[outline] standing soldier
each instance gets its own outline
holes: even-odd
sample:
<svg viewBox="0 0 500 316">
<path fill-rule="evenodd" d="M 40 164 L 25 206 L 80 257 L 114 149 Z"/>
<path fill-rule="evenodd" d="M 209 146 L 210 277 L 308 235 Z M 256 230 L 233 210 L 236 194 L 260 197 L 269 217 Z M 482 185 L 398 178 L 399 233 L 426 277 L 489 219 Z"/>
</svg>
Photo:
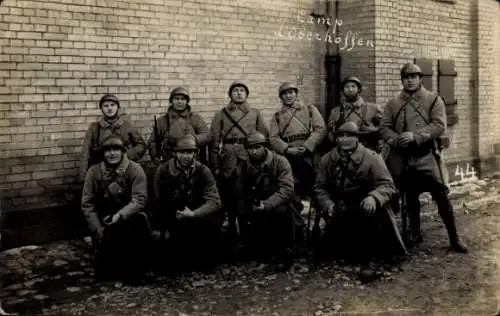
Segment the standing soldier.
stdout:
<svg viewBox="0 0 500 316">
<path fill-rule="evenodd" d="M 312 105 L 303 106 L 297 99 L 298 89 L 293 83 L 285 82 L 279 88 L 279 97 L 283 104 L 281 110 L 276 112 L 273 116 L 270 123 L 270 144 L 272 149 L 278 153 L 287 157 L 292 167 L 295 180 L 295 193 L 298 197 L 307 198 L 311 196 L 314 179 L 314 156 L 317 147 L 323 140 L 326 134 L 326 129 L 324 121 L 318 110 Z"/>
<path fill-rule="evenodd" d="M 364 268 L 360 277 L 372 277 L 372 272 L 368 265 L 372 259 L 388 259 L 395 255 L 406 255 L 407 251 L 399 233 L 395 218 L 389 203 L 395 191 L 393 180 L 381 156 L 359 143 L 358 139 L 359 127 L 353 122 L 345 122 L 335 133 L 338 146 L 322 157 L 314 189 L 317 201 L 327 222 L 324 247 L 321 252 L 327 251 L 327 255 L 337 255 L 349 259 L 359 260 Z"/>
<path fill-rule="evenodd" d="M 234 172 L 239 160 L 248 160 L 248 153 L 244 147 L 245 140 L 251 132 L 258 131 L 267 136 L 268 130 L 264 122 L 262 114 L 259 110 L 251 107 L 246 101 L 249 93 L 248 87 L 240 81 L 235 81 L 230 85 L 228 93 L 231 100 L 229 104 L 221 110 L 216 113 L 211 124 L 212 144 L 211 157 L 212 169 L 218 181 L 218 186 L 222 201 L 224 211 L 228 217 L 230 238 L 235 239 L 237 235 L 236 205 L 236 201 L 234 195 L 234 188 L 238 180 L 234 178 Z"/>
<path fill-rule="evenodd" d="M 238 201 L 238 207 L 241 231 L 244 245 L 252 253 L 269 250 L 275 257 L 275 267 L 278 272 L 287 270 L 292 266 L 291 249 L 294 235 L 293 212 L 292 204 L 294 200 L 294 181 L 291 167 L 287 159 L 269 150 L 267 137 L 258 132 L 254 132 L 246 139 L 246 148 L 250 159 L 240 162 L 236 170 L 238 180 L 236 194 Z"/>
<path fill-rule="evenodd" d="M 403 197 L 403 207 L 406 206 L 409 218 L 409 243 L 417 243 L 422 241 L 422 234 L 420 228 L 420 209 L 419 194 L 426 191 L 430 192 L 437 205 L 439 213 L 447 230 L 452 250 L 463 253 L 468 251 L 458 238 L 452 206 L 449 199 L 445 167 L 441 158 L 439 141 L 446 129 L 446 122 L 445 105 L 438 95 L 425 89 L 422 84 L 421 69 L 413 63 L 407 63 L 402 67 L 400 75 L 404 90 L 396 97 L 387 103 L 381 125 L 383 138 L 391 148 L 387 163 Z"/>
<path fill-rule="evenodd" d="M 190 99 L 189 92 L 184 87 L 178 87 L 172 90 L 169 100 L 171 105 L 167 108 L 167 113 L 159 118 L 155 123 L 153 130 L 148 141 L 148 148 L 152 160 L 158 165 L 162 162 L 168 161 L 173 155 L 174 148 L 177 140 L 183 136 L 189 134 L 194 136 L 199 147 L 202 148 L 210 142 L 210 133 L 206 123 L 199 114 L 193 112 L 189 103 Z"/>
<path fill-rule="evenodd" d="M 83 181 L 88 170 L 92 165 L 100 162 L 103 160 L 101 147 L 103 140 L 107 138 L 111 135 L 118 135 L 122 140 L 126 149 L 128 159 L 136 162 L 142 158 L 146 151 L 146 143 L 139 130 L 132 125 L 129 121 L 122 118 L 119 113 L 120 105 L 119 101 L 116 96 L 109 94 L 105 94 L 101 99 L 99 103 L 99 107 L 103 115 L 101 119 L 91 124 L 88 129 L 85 135 L 82 148 L 82 158 L 80 170 L 80 179 Z"/>
<path fill-rule="evenodd" d="M 372 103 L 365 102 L 360 95 L 362 88 L 361 81 L 356 77 L 351 76 L 344 79 L 342 83 L 343 93 L 346 100 L 341 102 L 340 106 L 332 109 L 328 121 L 328 131 L 329 139 L 335 146 L 335 131 L 347 121 L 352 121 L 360 128 L 359 132 L 360 142 L 366 147 L 380 153 L 383 148 L 379 131 L 380 122 L 383 112 L 382 108 Z"/>
<path fill-rule="evenodd" d="M 93 247 L 95 251 L 94 263 L 95 269 L 95 274 L 98 279 L 122 279 L 134 281 L 141 277 L 148 270 L 151 251 L 151 233 L 148 220 L 143 212 L 147 198 L 147 182 L 145 173 L 139 164 L 128 159 L 124 142 L 116 135 L 112 135 L 103 141 L 102 148 L 104 160 L 98 164 L 94 164 L 86 174 L 82 195 L 81 208 L 92 234 Z"/>
<path fill-rule="evenodd" d="M 197 143 L 194 137 L 189 134 L 178 139 L 173 157 L 157 169 L 155 177 L 155 193 L 158 206 L 156 210 L 155 225 L 159 228 L 161 259 L 161 270 L 173 269 L 193 263 L 206 263 L 211 260 L 215 264 L 216 255 L 213 251 L 218 243 L 218 238 L 224 215 L 220 211 L 221 203 L 215 180 L 209 168 L 195 159 L 197 148 Z"/>
</svg>

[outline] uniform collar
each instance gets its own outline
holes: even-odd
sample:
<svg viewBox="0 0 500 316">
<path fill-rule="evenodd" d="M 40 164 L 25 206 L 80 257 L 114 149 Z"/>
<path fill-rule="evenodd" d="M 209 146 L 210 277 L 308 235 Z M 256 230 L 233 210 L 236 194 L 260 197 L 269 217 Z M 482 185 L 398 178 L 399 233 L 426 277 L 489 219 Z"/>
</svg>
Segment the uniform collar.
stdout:
<svg viewBox="0 0 500 316">
<path fill-rule="evenodd" d="M 113 120 L 107 120 L 103 117 L 100 118 L 98 122 L 100 126 L 104 128 L 111 127 L 120 127 L 124 124 L 124 120 L 119 116 Z"/>
<path fill-rule="evenodd" d="M 359 95 L 355 102 L 350 102 L 344 101 L 343 104 L 344 104 L 344 108 L 349 109 L 354 109 L 356 110 L 361 108 L 364 103 L 364 99 L 360 96 Z"/>
<path fill-rule="evenodd" d="M 403 90 L 400 94 L 400 98 L 404 101 L 409 101 L 413 100 L 415 101 L 419 101 L 423 100 L 424 96 L 427 91 L 423 85 L 421 88 L 413 93 L 408 93 L 408 92 Z"/>
<path fill-rule="evenodd" d="M 293 103 L 295 104 L 289 105 L 291 106 L 283 104 L 281 110 L 282 112 L 286 112 L 287 111 L 290 109 L 301 110 L 303 107 L 302 103 L 298 99 Z"/>
<path fill-rule="evenodd" d="M 237 104 L 232 101 L 230 101 L 227 107 L 228 111 L 234 111 L 238 109 L 239 110 L 242 112 L 246 113 L 249 112 L 250 108 L 250 105 L 245 101 L 241 104 Z"/>
<path fill-rule="evenodd" d="M 191 108 L 190 105 L 187 105 L 185 109 L 181 111 L 176 110 L 173 106 L 174 105 L 170 105 L 167 111 L 167 114 L 170 118 L 175 119 L 180 117 L 185 118 L 187 118 L 191 112 Z"/>
</svg>

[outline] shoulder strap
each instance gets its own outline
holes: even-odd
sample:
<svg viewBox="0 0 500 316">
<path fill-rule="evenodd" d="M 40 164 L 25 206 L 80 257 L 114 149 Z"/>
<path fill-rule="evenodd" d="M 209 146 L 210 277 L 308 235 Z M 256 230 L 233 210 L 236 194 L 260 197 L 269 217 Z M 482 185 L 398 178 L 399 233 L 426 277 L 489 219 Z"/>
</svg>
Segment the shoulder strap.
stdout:
<svg viewBox="0 0 500 316">
<path fill-rule="evenodd" d="M 234 119 L 227 111 L 225 107 L 222 111 L 224 111 L 223 112 L 233 125 L 226 133 L 223 139 L 225 139 L 225 138 L 232 129 L 232 128 L 236 128 L 246 136 L 244 137 L 248 137 L 248 136 L 247 132 L 243 129 L 239 123 L 241 120 L 247 116 L 249 112 L 248 112 L 244 114 L 236 121 Z"/>
<path fill-rule="evenodd" d="M 339 109 L 339 118 L 335 124 L 334 128 L 335 128 L 336 131 L 345 121 L 345 116 L 344 118 L 345 112 L 345 110 L 343 105 L 341 102 Z"/>
</svg>

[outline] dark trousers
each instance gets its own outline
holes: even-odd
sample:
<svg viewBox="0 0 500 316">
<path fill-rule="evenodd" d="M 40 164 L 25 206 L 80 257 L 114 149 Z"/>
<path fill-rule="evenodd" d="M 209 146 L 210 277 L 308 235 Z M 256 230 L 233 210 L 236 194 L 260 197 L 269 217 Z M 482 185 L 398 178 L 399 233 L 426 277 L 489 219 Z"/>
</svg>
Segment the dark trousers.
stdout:
<svg viewBox="0 0 500 316">
<path fill-rule="evenodd" d="M 222 203 L 222 212 L 227 216 L 229 225 L 228 230 L 229 228 L 228 234 L 230 239 L 235 240 L 237 239 L 238 232 L 237 231 L 238 205 L 236 191 L 236 179 L 233 177 L 224 177 L 222 176 L 217 179 L 217 184 Z"/>
<path fill-rule="evenodd" d="M 245 213 L 241 216 L 240 225 L 242 239 L 245 247 L 247 257 L 259 259 L 264 258 L 270 255 L 282 259 L 289 259 L 290 251 L 293 246 L 295 232 L 292 211 L 291 207 L 287 205 L 282 205 L 270 211 L 250 211 Z"/>
<path fill-rule="evenodd" d="M 451 242 L 456 241 L 458 237 L 454 218 L 453 207 L 448 196 L 449 192 L 447 187 L 432 177 L 415 170 L 409 170 L 403 178 L 397 182 L 401 192 L 406 192 L 406 198 L 408 214 L 408 221 L 410 233 L 410 240 L 414 240 L 421 237 L 421 224 L 420 217 L 421 207 L 419 199 L 420 194 L 424 192 L 429 192 L 436 203 L 437 204 L 438 212 L 444 223 Z"/>
<path fill-rule="evenodd" d="M 315 174 L 313 166 L 306 161 L 303 157 L 296 157 L 286 156 L 291 165 L 294 177 L 295 183 L 294 189 L 297 196 L 302 198 L 306 198 L 312 196 L 312 190 L 315 180 Z"/>
<path fill-rule="evenodd" d="M 384 260 L 396 256 L 405 255 L 407 252 L 398 229 L 393 212 L 388 206 L 378 209 L 374 215 L 368 216 L 365 211 L 359 208 L 357 204 L 336 213 L 327 223 L 320 247 L 321 254 L 330 258 L 338 258 L 351 260 L 360 263 L 366 263 L 373 259 L 379 259 Z"/>
<path fill-rule="evenodd" d="M 207 267 L 208 268 L 213 267 L 218 261 L 220 257 L 220 222 L 218 219 L 218 214 L 212 214 L 207 218 L 199 218 L 175 220 L 173 224 L 168 229 L 170 236 L 167 240 L 160 240 L 159 254 L 160 260 L 160 270 L 167 272 L 176 272 L 180 270 L 187 271 L 187 270 Z"/>
<path fill-rule="evenodd" d="M 137 213 L 125 220 L 112 225 L 105 228 L 103 236 L 100 241 L 94 240 L 94 265 L 96 277 L 100 279 L 132 279 L 140 277 L 149 270 L 151 262 L 153 245 L 151 232 L 147 218 L 144 213 Z"/>
</svg>

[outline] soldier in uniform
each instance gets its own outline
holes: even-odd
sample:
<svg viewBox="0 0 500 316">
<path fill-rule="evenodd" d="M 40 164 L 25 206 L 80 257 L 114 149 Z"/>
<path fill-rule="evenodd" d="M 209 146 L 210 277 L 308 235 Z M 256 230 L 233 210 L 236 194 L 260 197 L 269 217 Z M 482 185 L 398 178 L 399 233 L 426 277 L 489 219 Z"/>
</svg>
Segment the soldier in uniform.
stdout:
<svg viewBox="0 0 500 316">
<path fill-rule="evenodd" d="M 88 129 L 85 135 L 82 148 L 82 158 L 80 169 L 80 180 L 84 179 L 88 169 L 94 164 L 101 162 L 103 160 L 101 147 L 103 140 L 107 138 L 111 135 L 117 135 L 121 137 L 127 151 L 127 158 L 136 162 L 142 158 L 146 151 L 146 143 L 139 130 L 128 121 L 121 117 L 119 113 L 120 105 L 119 101 L 115 95 L 107 94 L 100 99 L 99 106 L 103 115 L 101 119 L 91 124 Z"/>
<path fill-rule="evenodd" d="M 95 251 L 94 263 L 96 278 L 101 279 L 120 279 L 133 281 L 139 279 L 149 268 L 152 243 L 149 221 L 143 212 L 147 198 L 147 183 L 146 176 L 141 166 L 127 157 L 125 144 L 118 135 L 112 135 L 103 141 L 102 148 L 104 160 L 98 164 L 91 166 L 86 175 L 82 195 L 81 208 L 92 234 L 93 247 Z"/>
<path fill-rule="evenodd" d="M 240 161 L 236 170 L 236 175 L 239 180 L 237 184 L 236 196 L 238 200 L 238 207 L 241 233 L 245 249 L 252 255 L 259 253 L 275 255 L 275 270 L 280 271 L 286 271 L 292 266 L 291 251 L 294 234 L 293 211 L 292 204 L 294 200 L 294 181 L 291 166 L 287 159 L 269 150 L 267 137 L 258 132 L 254 132 L 248 136 L 245 147 L 249 155 L 249 160 Z"/>
<path fill-rule="evenodd" d="M 160 262 L 162 270 L 176 270 L 181 267 L 194 267 L 189 263 L 215 263 L 218 240 L 223 219 L 223 215 L 220 211 L 221 203 L 215 180 L 209 168 L 195 159 L 197 149 L 197 140 L 191 135 L 186 135 L 178 139 L 173 157 L 158 167 L 155 177 L 155 193 L 157 201 L 157 206 L 154 223 L 159 229 L 161 258 Z"/>
<path fill-rule="evenodd" d="M 190 100 L 189 92 L 184 87 L 178 87 L 172 90 L 169 100 L 171 104 L 168 108 L 166 114 L 160 117 L 157 121 L 156 128 L 154 126 L 148 142 L 148 147 L 150 155 L 156 166 L 163 162 L 167 161 L 172 157 L 176 142 L 180 138 L 185 135 L 189 134 L 194 136 L 200 148 L 208 144 L 211 139 L 210 132 L 207 125 L 201 116 L 192 110 L 189 104 Z"/>
<path fill-rule="evenodd" d="M 229 234 L 231 239 L 235 240 L 237 236 L 236 201 L 234 195 L 234 188 L 238 180 L 234 178 L 234 172 L 239 160 L 244 160 L 248 159 L 248 153 L 244 147 L 244 143 L 248 135 L 254 131 L 258 131 L 267 136 L 268 134 L 268 129 L 265 124 L 261 111 L 252 107 L 246 102 L 249 92 L 248 88 L 242 81 L 235 81 L 230 85 L 228 93 L 231 100 L 229 104 L 215 114 L 211 124 L 212 145 L 210 162 L 211 162 L 213 172 L 217 179 L 219 191 L 221 195 L 223 210 L 227 214 L 229 222 Z"/>
<path fill-rule="evenodd" d="M 459 239 L 452 207 L 448 196 L 449 192 L 447 185 L 447 172 L 440 155 L 439 139 L 446 132 L 446 120 L 445 105 L 438 95 L 425 89 L 422 84 L 421 69 L 413 63 L 406 63 L 401 70 L 401 79 L 404 87 L 402 92 L 396 97 L 387 103 L 381 125 L 383 137 L 391 149 L 387 162 L 389 168 L 399 188 L 400 192 L 404 192 L 409 217 L 410 243 L 417 243 L 422 241 L 422 234 L 420 228 L 420 208 L 419 195 L 426 191 L 430 192 L 437 205 L 439 213 L 447 229 L 452 250 L 462 253 L 468 252 L 466 248 Z"/>
<path fill-rule="evenodd" d="M 405 256 L 407 252 L 401 237 L 389 202 L 395 192 L 395 186 L 392 178 L 381 156 L 369 149 L 359 142 L 359 128 L 353 121 L 347 121 L 336 130 L 336 141 L 338 145 L 321 159 L 314 188 L 315 196 L 327 223 L 324 238 L 319 251 L 328 257 L 335 256 L 362 264 L 363 268 L 361 278 L 365 273 L 367 278 L 374 273 L 370 263 L 374 263 L 374 259 L 386 260 L 398 256 Z"/>
<path fill-rule="evenodd" d="M 295 180 L 295 193 L 298 197 L 307 198 L 311 196 L 314 179 L 314 156 L 317 147 L 323 140 L 326 134 L 326 129 L 324 121 L 318 110 L 312 105 L 303 105 L 297 100 L 298 88 L 293 84 L 289 82 L 285 82 L 279 88 L 279 96 L 283 104 L 281 110 L 276 112 L 273 116 L 270 122 L 270 144 L 272 149 L 276 152 L 286 157 L 289 161 L 292 167 Z"/>
<path fill-rule="evenodd" d="M 379 131 L 380 122 L 383 112 L 382 108 L 372 103 L 366 102 L 360 95 L 362 88 L 361 81 L 356 77 L 351 76 L 344 79 L 342 83 L 343 93 L 345 100 L 342 101 L 339 107 L 333 108 L 328 119 L 328 131 L 329 139 L 335 146 L 335 131 L 348 120 L 356 123 L 360 130 L 359 135 L 361 143 L 366 147 L 380 153 L 383 148 Z"/>
</svg>

